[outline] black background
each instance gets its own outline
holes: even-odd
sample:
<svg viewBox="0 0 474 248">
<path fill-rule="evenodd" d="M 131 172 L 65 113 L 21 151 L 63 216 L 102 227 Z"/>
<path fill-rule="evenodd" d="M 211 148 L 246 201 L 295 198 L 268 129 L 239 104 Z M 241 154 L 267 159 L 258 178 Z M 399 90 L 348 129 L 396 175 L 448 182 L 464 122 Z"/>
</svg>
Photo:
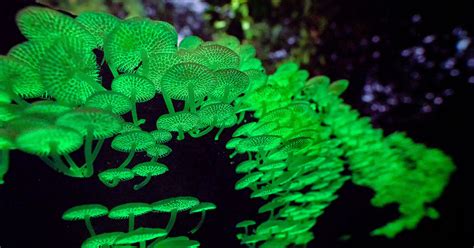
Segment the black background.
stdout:
<svg viewBox="0 0 474 248">
<path fill-rule="evenodd" d="M 192 141 L 188 136 L 183 142 L 169 142 L 174 152 L 162 161 L 171 168 L 168 173 L 152 180 L 150 184 L 138 192 L 133 190 L 130 183 L 124 183 L 113 189 L 106 188 L 95 178 L 78 180 L 66 177 L 54 172 L 35 157 L 13 151 L 10 170 L 6 178 L 6 184 L 0 187 L 0 248 L 29 247 L 79 247 L 82 241 L 87 238 L 87 232 L 83 223 L 67 222 L 61 220 L 62 213 L 71 206 L 89 203 L 99 203 L 111 207 L 124 203 L 137 201 L 152 202 L 169 197 L 184 195 L 197 196 L 200 200 L 215 202 L 219 209 L 210 213 L 202 229 L 190 238 L 199 240 L 203 247 L 239 247 L 234 226 L 240 219 L 257 218 L 256 213 L 261 202 L 249 199 L 249 191 L 233 191 L 234 182 L 239 179 L 223 145 L 233 131 L 227 129 L 219 142 L 213 141 L 213 135 Z M 403 123 L 403 115 L 396 126 L 381 126 L 386 130 L 406 131 L 415 141 L 442 149 L 453 158 L 458 168 L 444 194 L 435 204 L 442 216 L 439 220 L 423 220 L 416 230 L 403 232 L 393 240 L 368 236 L 370 231 L 397 217 L 396 205 L 380 209 L 372 207 L 369 202 L 372 192 L 368 189 L 348 184 L 341 189 L 340 196 L 319 219 L 314 231 L 316 238 L 308 247 L 469 247 L 474 245 L 472 192 L 473 186 L 472 154 L 473 148 L 471 135 L 473 110 L 474 84 L 456 85 L 456 94 L 435 112 L 415 121 Z M 471 30 L 474 22 L 472 1 L 431 2 L 407 1 L 386 1 L 365 0 L 361 1 L 335 1 L 342 10 L 341 18 L 367 20 L 368 27 L 380 25 L 377 20 L 388 19 L 395 23 L 398 18 L 407 17 L 417 12 L 423 14 L 431 25 L 441 28 L 454 24 L 466 24 Z M 24 40 L 14 22 L 14 15 L 18 10 L 27 5 L 29 1 L 1 1 L 1 53 L 6 54 L 10 47 Z M 161 98 L 139 106 L 139 115 L 148 119 L 145 129 L 152 130 L 157 117 L 165 112 Z M 123 160 L 126 155 L 110 151 L 107 142 L 96 163 L 98 171 L 115 166 Z M 182 236 L 197 223 L 198 217 L 184 213 L 179 215 L 173 234 Z M 127 222 L 103 219 L 92 220 L 97 232 L 126 230 Z M 137 226 L 164 227 L 168 217 L 164 215 L 148 215 L 137 219 Z M 356 106 L 359 92 L 351 89 L 344 97 Z M 349 241 L 339 241 L 339 236 L 351 233 L 352 237 Z M 135 161 L 145 161 L 145 157 L 139 153 Z M 351 87 L 360 87 L 357 81 L 352 80 Z M 386 28 L 398 33 L 396 26 Z M 404 42 L 401 37 L 391 42 Z"/>
</svg>

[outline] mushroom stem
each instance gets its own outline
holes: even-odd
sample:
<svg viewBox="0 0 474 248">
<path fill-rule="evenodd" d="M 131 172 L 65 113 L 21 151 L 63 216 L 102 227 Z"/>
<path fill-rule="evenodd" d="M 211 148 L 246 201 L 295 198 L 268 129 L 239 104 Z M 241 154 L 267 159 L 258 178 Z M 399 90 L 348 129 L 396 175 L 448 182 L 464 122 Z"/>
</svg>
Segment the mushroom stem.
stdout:
<svg viewBox="0 0 474 248">
<path fill-rule="evenodd" d="M 93 157 L 92 160 L 95 161 L 95 160 L 97 157 L 97 156 L 101 149 L 105 140 L 104 139 L 100 139 L 96 144 L 96 145 L 93 151 L 92 156 Z"/>
<path fill-rule="evenodd" d="M 165 90 L 163 90 L 162 93 L 163 98 L 165 102 L 165 104 L 168 110 L 169 114 L 174 114 L 175 112 L 174 106 L 172 101 L 171 99 Z"/>
<path fill-rule="evenodd" d="M 70 170 L 73 174 L 82 175 L 84 177 L 86 177 L 86 175 L 84 174 L 82 169 L 78 167 L 74 160 L 70 156 L 69 154 L 65 154 L 63 155 L 70 168 Z"/>
<path fill-rule="evenodd" d="M 118 179 L 114 178 L 113 181 L 109 181 L 105 180 L 101 182 L 107 186 L 107 187 L 112 188 L 116 187 L 118 185 L 119 181 Z"/>
<path fill-rule="evenodd" d="M 129 216 L 129 226 L 128 231 L 131 232 L 134 230 L 135 216 L 132 212 Z"/>
<path fill-rule="evenodd" d="M 148 53 L 144 50 L 142 50 L 141 53 L 142 60 L 142 64 L 144 71 L 144 75 L 145 77 L 149 77 L 149 70 L 150 72 L 149 67 L 150 67 L 149 64 L 149 58 Z"/>
<path fill-rule="evenodd" d="M 155 162 L 159 161 L 158 160 L 158 158 L 159 157 L 156 156 L 152 157 L 150 161 Z"/>
<path fill-rule="evenodd" d="M 178 130 L 178 135 L 177 140 L 183 140 L 184 138 L 184 133 L 181 127 L 179 127 Z"/>
<path fill-rule="evenodd" d="M 2 149 L 0 155 L 1 153 L 0 160 L 0 185 L 3 184 L 4 184 L 4 177 L 7 172 L 9 168 L 9 150 L 7 149 Z"/>
<path fill-rule="evenodd" d="M 86 165 L 85 177 L 89 177 L 93 175 L 94 171 L 93 165 L 92 146 L 93 134 L 93 130 L 91 126 L 90 125 L 87 129 L 87 132 L 85 142 L 84 151 L 86 163 Z"/>
<path fill-rule="evenodd" d="M 136 126 L 139 126 L 138 122 L 138 118 L 136 104 L 136 93 L 134 90 L 132 93 L 131 99 L 132 103 L 132 107 L 131 111 L 133 124 Z"/>
<path fill-rule="evenodd" d="M 96 234 L 94 229 L 91 223 L 90 216 L 86 215 L 84 219 L 85 221 L 86 226 L 91 236 L 95 236 Z"/>
<path fill-rule="evenodd" d="M 169 234 L 174 225 L 176 221 L 178 211 L 175 208 L 174 210 L 170 212 L 170 218 L 166 227 L 166 230 L 168 234 Z"/>
<path fill-rule="evenodd" d="M 134 185 L 133 189 L 136 190 L 138 190 L 142 188 L 147 185 L 150 181 L 151 179 L 151 175 L 147 175 L 147 176 L 141 183 Z"/>
<path fill-rule="evenodd" d="M 199 222 L 196 227 L 195 227 L 189 232 L 192 234 L 196 233 L 201 227 L 203 225 L 206 215 L 206 211 L 202 211 L 201 214 L 201 218 Z"/>
<path fill-rule="evenodd" d="M 212 126 L 207 127 L 205 130 L 198 132 L 200 133 L 194 134 L 193 132 L 189 132 L 189 135 L 194 138 L 198 138 L 203 136 L 207 134 L 213 130 L 215 128 Z"/>
<path fill-rule="evenodd" d="M 229 158 L 232 159 L 234 157 L 238 154 L 237 150 L 236 150 L 231 154 L 230 153 Z"/>
<path fill-rule="evenodd" d="M 141 243 L 140 241 L 139 248 L 146 248 L 146 241 L 142 241 Z"/>
<path fill-rule="evenodd" d="M 239 118 L 237 122 L 237 124 L 239 124 L 244 120 L 245 116 L 245 111 L 243 111 L 239 113 Z"/>
<path fill-rule="evenodd" d="M 53 151 L 51 155 L 53 159 L 53 161 L 52 161 L 48 159 L 42 160 L 44 161 L 54 169 L 68 176 L 73 177 L 83 177 L 83 175 L 78 175 L 78 174 L 71 171 L 64 163 L 60 156 L 54 152 Z"/>
<path fill-rule="evenodd" d="M 219 136 L 221 135 L 223 130 L 224 130 L 224 127 L 221 127 L 217 133 L 214 139 L 214 140 L 218 141 L 216 140 L 219 140 Z"/>
<path fill-rule="evenodd" d="M 122 169 L 127 167 L 133 158 L 136 151 L 136 144 L 133 144 L 132 147 L 131 151 L 127 157 L 124 161 L 118 168 Z"/>
<path fill-rule="evenodd" d="M 194 85 L 192 84 L 188 84 L 188 99 L 185 101 L 185 105 L 184 110 L 190 109 L 189 110 L 190 112 L 195 113 L 196 111 L 195 103 L 194 90 L 193 92 Z"/>
</svg>

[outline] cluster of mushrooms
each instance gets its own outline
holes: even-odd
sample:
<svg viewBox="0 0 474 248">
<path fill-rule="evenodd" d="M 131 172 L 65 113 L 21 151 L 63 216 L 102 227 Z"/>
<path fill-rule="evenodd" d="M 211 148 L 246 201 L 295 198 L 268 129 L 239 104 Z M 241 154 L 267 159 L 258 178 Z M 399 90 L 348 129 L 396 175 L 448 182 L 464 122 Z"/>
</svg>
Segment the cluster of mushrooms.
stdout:
<svg viewBox="0 0 474 248">
<path fill-rule="evenodd" d="M 424 216 L 437 218 L 439 214 L 429 204 L 439 198 L 454 168 L 452 160 L 440 151 L 414 143 L 403 134 L 396 133 L 384 138 L 382 131 L 372 127 L 368 118 L 362 118 L 338 97 L 349 87 L 346 80 L 331 81 L 325 76 L 309 77 L 309 73 L 292 62 L 280 65 L 275 73 L 269 76 L 265 72 L 260 60 L 255 58 L 255 48 L 230 36 L 225 36 L 206 42 L 195 36 L 187 36 L 178 43 L 178 33 L 169 23 L 142 18 L 119 19 L 107 13 L 83 12 L 75 18 L 48 8 L 28 7 L 17 14 L 18 27 L 27 40 L 11 49 L 7 55 L 0 58 L 0 184 L 8 170 L 10 150 L 17 149 L 37 156 L 53 169 L 69 177 L 86 178 L 94 176 L 94 164 L 106 140 L 111 138 L 111 149 L 128 154 L 123 163 L 99 172 L 98 178 L 109 188 L 139 176 L 145 178 L 133 188 L 139 190 L 148 184 L 152 177 L 166 173 L 170 169 L 157 160 L 171 154 L 171 148 L 166 145 L 176 133 L 176 140 L 183 140 L 187 135 L 196 139 L 216 130 L 215 139 L 219 138 L 224 129 L 239 125 L 225 147 L 234 150 L 230 157 L 244 159 L 234 170 L 243 177 L 234 185 L 236 190 L 251 189 L 250 198 L 259 198 L 265 201 L 258 213 L 269 215 L 266 221 L 245 220 L 236 225 L 244 231 L 237 236 L 241 243 L 250 247 L 283 247 L 308 244 L 314 237 L 312 230 L 317 219 L 337 196 L 337 191 L 348 181 L 373 189 L 375 193 L 372 204 L 378 207 L 391 203 L 400 203 L 400 218 L 376 230 L 371 234 L 392 237 L 404 229 L 413 229 Z M 72 208 L 62 217 L 67 220 L 84 219 L 92 236 L 82 247 L 99 247 L 102 243 L 112 246 L 136 243 L 145 248 L 149 240 L 157 239 L 148 247 L 196 247 L 200 244 L 183 237 L 167 238 L 178 211 L 202 212 L 215 208 L 213 204 L 202 205 L 195 199 L 184 197 L 151 204 L 133 203 L 119 206 L 109 211 L 101 205 L 86 205 Z M 111 218 L 130 218 L 129 232 L 96 235 L 90 223 L 90 218 L 107 215 Z M 158 97 L 162 98 L 168 112 L 156 118 L 156 130 L 142 130 L 146 119 L 141 119 L 136 107 Z M 171 218 L 166 229 L 134 229 L 134 217 L 151 211 L 170 212 Z M 149 160 L 129 167 L 138 153 L 145 153 Z M 247 123 L 246 116 L 251 111 L 254 121 Z M 78 163 L 78 150 L 82 148 L 83 159 Z M 109 85 L 104 78 L 108 72 L 112 78 Z M 202 220 L 192 233 L 202 225 Z"/>
</svg>

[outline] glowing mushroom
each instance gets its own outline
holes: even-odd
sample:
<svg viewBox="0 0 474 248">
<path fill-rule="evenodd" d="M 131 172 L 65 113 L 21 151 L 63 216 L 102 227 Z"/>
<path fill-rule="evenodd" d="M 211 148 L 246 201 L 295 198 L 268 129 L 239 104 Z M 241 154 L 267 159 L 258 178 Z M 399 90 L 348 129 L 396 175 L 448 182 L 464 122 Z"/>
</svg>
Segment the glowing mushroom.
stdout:
<svg viewBox="0 0 474 248">
<path fill-rule="evenodd" d="M 184 133 L 193 130 L 196 126 L 198 122 L 199 118 L 196 114 L 188 112 L 177 112 L 172 114 L 165 114 L 159 117 L 156 124 L 158 129 L 163 129 L 172 132 L 178 132 L 177 140 L 184 140 Z"/>
<path fill-rule="evenodd" d="M 135 174 L 140 176 L 145 177 L 145 180 L 141 182 L 141 183 L 134 186 L 134 190 L 138 190 L 145 186 L 150 182 L 151 178 L 151 177 L 160 175 L 165 173 L 168 171 L 168 167 L 165 165 L 157 162 L 149 161 L 151 162 L 147 162 L 141 163 L 135 166 L 132 170 Z"/>
<path fill-rule="evenodd" d="M 64 220 L 71 221 L 80 220 L 84 220 L 86 224 L 86 226 L 91 236 L 95 236 L 95 232 L 93 227 L 91 223 L 91 218 L 96 218 L 101 217 L 107 215 L 109 211 L 108 211 L 107 207 L 104 206 L 99 204 L 87 204 L 89 205 L 84 205 L 76 206 L 67 210 L 63 215 L 62 218 Z"/>
<path fill-rule="evenodd" d="M 125 168 L 113 168 L 115 169 L 110 169 L 103 171 L 98 174 L 98 176 L 101 182 L 105 184 L 106 186 L 111 188 L 116 187 L 119 183 L 123 181 L 127 181 L 133 179 L 135 175 L 132 171 L 132 170 Z"/>
<path fill-rule="evenodd" d="M 170 213 L 170 218 L 168 223 L 166 227 L 166 230 L 169 234 L 174 225 L 178 212 L 186 211 L 198 205 L 199 201 L 197 198 L 188 196 L 179 196 L 181 197 L 176 197 L 158 201 L 152 204 L 153 209 L 154 211 Z"/>
<path fill-rule="evenodd" d="M 87 239 L 82 243 L 81 248 L 101 248 L 105 246 L 106 247 L 110 246 L 111 248 L 114 244 L 116 239 L 123 234 L 125 234 L 122 232 L 113 232 L 109 233 L 105 233 L 93 236 Z"/>
<path fill-rule="evenodd" d="M 145 228 L 141 227 L 136 229 L 132 231 L 121 235 L 115 240 L 114 244 L 119 245 L 129 245 L 133 244 L 138 243 L 140 248 L 146 248 L 146 242 L 157 238 L 164 237 L 168 234 L 167 233 L 166 230 L 158 228 Z"/>
<path fill-rule="evenodd" d="M 124 168 L 130 163 L 133 158 L 135 153 L 138 152 L 144 151 L 155 144 L 155 140 L 151 134 L 143 131 L 132 131 L 126 132 L 118 135 L 113 139 L 111 145 L 112 149 L 122 152 L 128 152 L 129 154 L 125 160 L 118 168 Z"/>
<path fill-rule="evenodd" d="M 108 215 L 109 218 L 114 219 L 128 219 L 129 221 L 129 226 L 128 231 L 130 232 L 134 230 L 135 217 L 143 215 L 148 213 L 152 211 L 152 208 L 150 204 L 144 203 L 127 203 L 115 207 L 111 209 Z"/>
<path fill-rule="evenodd" d="M 199 205 L 193 207 L 190 211 L 191 214 L 197 213 L 201 213 L 201 218 L 199 222 L 196 227 L 195 227 L 189 232 L 192 234 L 193 234 L 198 231 L 203 224 L 206 216 L 206 212 L 210 210 L 214 210 L 216 209 L 216 205 L 214 203 L 208 202 L 201 202 L 203 203 L 199 203 Z"/>
</svg>

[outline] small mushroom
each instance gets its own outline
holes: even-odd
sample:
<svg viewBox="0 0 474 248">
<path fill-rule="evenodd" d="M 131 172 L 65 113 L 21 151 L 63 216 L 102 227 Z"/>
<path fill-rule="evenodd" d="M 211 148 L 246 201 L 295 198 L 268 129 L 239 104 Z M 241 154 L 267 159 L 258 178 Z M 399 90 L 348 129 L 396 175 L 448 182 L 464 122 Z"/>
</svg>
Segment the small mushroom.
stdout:
<svg viewBox="0 0 474 248">
<path fill-rule="evenodd" d="M 154 211 L 170 213 L 170 218 L 168 223 L 165 230 L 169 233 L 173 227 L 176 220 L 177 214 L 179 212 L 185 211 L 190 209 L 198 205 L 199 201 L 197 198 L 188 196 L 179 196 L 181 197 L 176 197 L 158 201 L 152 204 L 153 209 Z"/>
<path fill-rule="evenodd" d="M 149 161 L 151 162 L 147 162 L 141 163 L 135 166 L 132 170 L 135 174 L 140 176 L 145 177 L 145 180 L 141 182 L 141 183 L 134 186 L 134 190 L 138 190 L 145 186 L 150 182 L 151 178 L 151 177 L 160 175 L 165 173 L 168 171 L 168 167 L 165 165 L 157 162 Z"/>
<path fill-rule="evenodd" d="M 107 207 L 104 206 L 99 204 L 87 204 L 89 205 L 84 205 L 76 206 L 67 210 L 63 215 L 62 218 L 64 220 L 71 221 L 80 220 L 84 220 L 86 224 L 86 226 L 91 236 L 95 236 L 95 232 L 93 227 L 91 223 L 91 218 L 96 218 L 101 217 L 107 215 L 109 211 L 108 211 Z"/>
<path fill-rule="evenodd" d="M 203 225 L 206 215 L 206 213 L 207 211 L 216 209 L 216 205 L 214 203 L 208 202 L 203 202 L 198 205 L 191 208 L 190 213 L 191 214 L 197 213 L 201 213 L 201 218 L 199 222 L 190 232 L 192 234 L 196 233 L 201 227 Z"/>
<path fill-rule="evenodd" d="M 152 211 L 153 210 L 150 204 L 144 203 L 127 203 L 115 207 L 111 209 L 108 215 L 109 218 L 114 219 L 128 219 L 129 221 L 129 226 L 128 231 L 130 232 L 134 230 L 135 217 L 143 215 L 148 213 Z"/>
</svg>

